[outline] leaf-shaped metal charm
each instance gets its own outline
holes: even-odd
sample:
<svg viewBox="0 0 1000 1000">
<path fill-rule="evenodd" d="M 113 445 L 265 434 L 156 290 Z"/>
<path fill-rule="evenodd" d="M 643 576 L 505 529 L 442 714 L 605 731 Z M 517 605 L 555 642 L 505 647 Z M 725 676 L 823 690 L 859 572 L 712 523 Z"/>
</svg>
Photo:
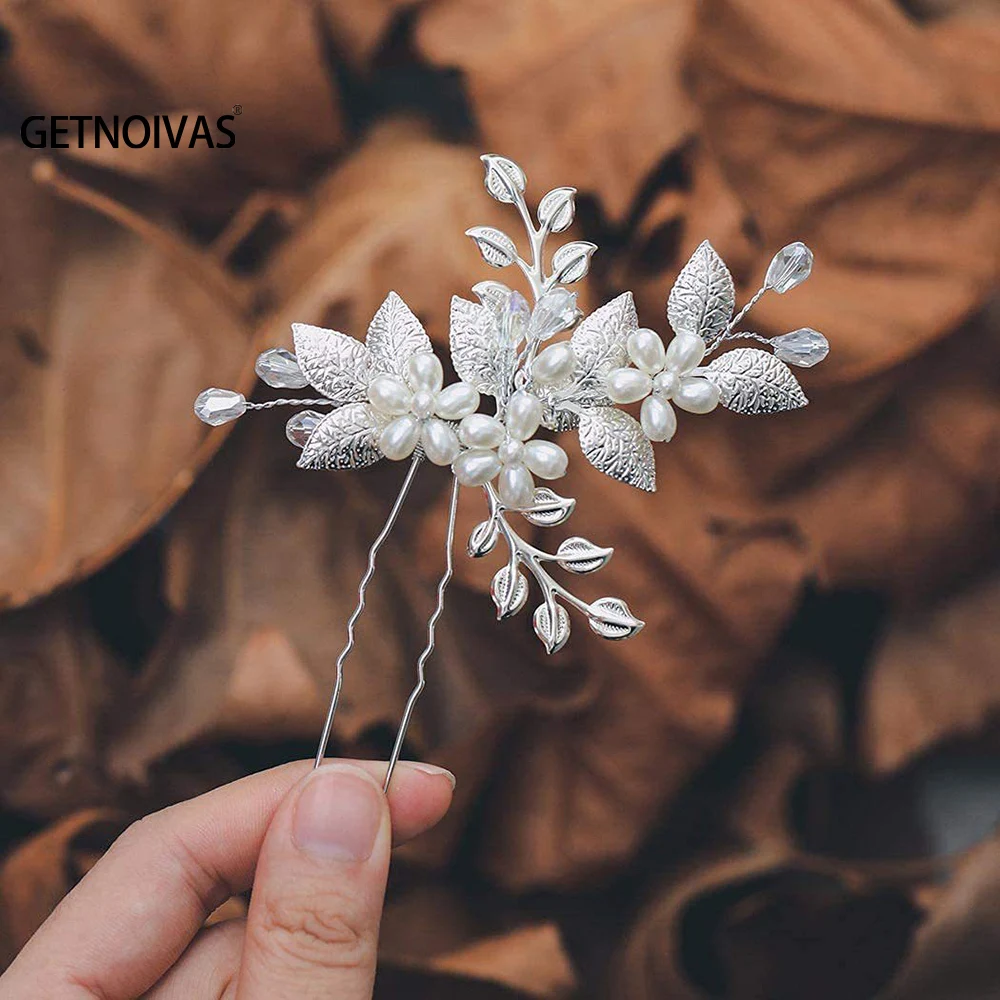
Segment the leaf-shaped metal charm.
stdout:
<svg viewBox="0 0 1000 1000">
<path fill-rule="evenodd" d="M 583 241 L 567 243 L 554 253 L 552 260 L 552 270 L 555 282 L 559 284 L 568 284 L 576 282 L 585 276 L 589 270 L 591 257 L 598 248 L 595 244 Z"/>
<path fill-rule="evenodd" d="M 616 640 L 628 638 L 636 634 L 643 628 L 645 623 L 633 616 L 625 602 L 615 597 L 603 597 L 592 603 L 588 613 L 590 627 L 597 634 L 605 638 Z"/>
<path fill-rule="evenodd" d="M 576 500 L 572 498 L 564 498 L 547 487 L 540 487 L 535 489 L 533 502 L 529 508 L 522 509 L 517 512 L 531 523 L 538 526 L 549 527 L 559 525 L 568 519 L 575 508 Z"/>
<path fill-rule="evenodd" d="M 571 187 L 559 187 L 548 192 L 539 202 L 537 212 L 538 220 L 541 225 L 547 226 L 550 232 L 557 233 L 564 231 L 572 224 L 575 213 L 575 200 L 576 189 Z"/>
<path fill-rule="evenodd" d="M 453 295 L 450 316 L 450 346 L 452 362 L 459 377 L 482 393 L 498 397 L 508 381 L 514 353 L 502 343 L 495 313 L 490 308 Z"/>
<path fill-rule="evenodd" d="M 501 203 L 514 204 L 525 190 L 526 184 L 526 177 L 520 166 L 510 159 L 494 154 L 486 154 L 480 157 L 485 167 L 485 186 L 490 195 Z"/>
<path fill-rule="evenodd" d="M 583 454 L 595 468 L 614 478 L 646 491 L 655 492 L 655 461 L 652 446 L 638 422 L 622 410 L 611 407 L 595 407 L 583 411 L 580 421 L 579 438 Z"/>
<path fill-rule="evenodd" d="M 558 564 L 565 570 L 578 574 L 585 574 L 593 572 L 603 567 L 610 559 L 615 549 L 608 547 L 600 547 L 582 537 L 577 536 L 566 539 L 559 546 L 556 553 Z"/>
<path fill-rule="evenodd" d="M 505 306 L 511 294 L 511 289 L 499 281 L 491 280 L 484 280 L 473 286 L 472 291 L 479 299 L 482 304 L 496 314 Z"/>
<path fill-rule="evenodd" d="M 371 378 L 369 353 L 364 344 L 354 338 L 335 331 L 300 323 L 292 323 L 292 329 L 296 356 L 299 366 L 311 385 L 324 395 L 340 404 L 365 401 L 367 395 L 367 388 Z"/>
<path fill-rule="evenodd" d="M 467 548 L 468 555 L 472 558 L 479 558 L 489 553 L 495 546 L 498 539 L 499 531 L 495 518 L 480 523 L 474 528 L 469 537 Z"/>
<path fill-rule="evenodd" d="M 433 351 L 431 341 L 417 318 L 397 293 L 391 291 L 374 316 L 368 330 L 366 342 L 370 354 L 372 368 L 379 373 L 388 373 L 404 379 L 408 361 L 414 354 Z"/>
<path fill-rule="evenodd" d="M 542 425 L 549 429 L 558 432 L 563 432 L 576 429 L 579 424 L 579 414 L 571 410 L 561 407 L 554 403 L 544 402 Z"/>
<path fill-rule="evenodd" d="M 559 651 L 566 643 L 570 635 L 570 623 L 568 614 L 563 606 L 557 603 L 555 621 L 552 621 L 547 603 L 537 607 L 533 616 L 533 627 L 536 634 L 543 643 L 548 654 L 552 654 Z"/>
<path fill-rule="evenodd" d="M 770 413 L 798 408 L 806 405 L 808 401 L 798 382 L 788 366 L 768 352 L 751 348 L 738 348 L 720 356 L 699 372 L 715 382 L 720 391 L 722 404 L 729 409 L 739 413 L 750 414 Z"/>
<path fill-rule="evenodd" d="M 327 415 L 312 431 L 297 463 L 298 467 L 308 469 L 357 469 L 373 464 L 383 457 L 376 444 L 378 428 L 375 417 L 367 403 L 351 403 Z"/>
<path fill-rule="evenodd" d="M 528 584 L 524 575 L 519 571 L 514 572 L 513 583 L 511 580 L 510 567 L 505 564 L 494 576 L 491 583 L 491 596 L 497 609 L 497 620 L 505 619 L 518 613 L 523 607 L 526 602 L 528 594 Z"/>
<path fill-rule="evenodd" d="M 728 269 L 707 239 L 697 249 L 680 273 L 669 295 L 667 309 L 668 320 L 676 333 L 697 334 L 708 342 L 723 332 L 732 316 L 735 303 L 735 292 L 733 279 Z"/>
<path fill-rule="evenodd" d="M 638 328 L 638 322 L 632 292 L 625 292 L 599 308 L 582 320 L 574 332 L 570 341 L 578 362 L 571 393 L 567 392 L 559 395 L 583 406 L 611 405 L 605 390 L 606 375 L 612 370 L 628 365 L 626 344 L 628 336 Z"/>
<path fill-rule="evenodd" d="M 477 226 L 466 230 L 466 235 L 473 239 L 486 263 L 497 268 L 502 268 L 514 263 L 517 257 L 516 246 L 508 236 L 496 228 L 485 226 Z"/>
</svg>

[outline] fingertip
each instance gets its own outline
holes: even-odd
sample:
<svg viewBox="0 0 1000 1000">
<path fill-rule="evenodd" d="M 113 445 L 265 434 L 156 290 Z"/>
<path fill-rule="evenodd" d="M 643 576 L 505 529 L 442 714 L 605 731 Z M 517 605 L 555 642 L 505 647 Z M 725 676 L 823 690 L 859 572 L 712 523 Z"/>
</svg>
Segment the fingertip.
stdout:
<svg viewBox="0 0 1000 1000">
<path fill-rule="evenodd" d="M 456 779 L 452 772 L 438 766 L 416 761 L 400 761 L 395 770 L 388 793 L 394 833 L 393 842 L 397 846 L 431 829 L 444 817 L 450 807 L 456 785 Z"/>
</svg>

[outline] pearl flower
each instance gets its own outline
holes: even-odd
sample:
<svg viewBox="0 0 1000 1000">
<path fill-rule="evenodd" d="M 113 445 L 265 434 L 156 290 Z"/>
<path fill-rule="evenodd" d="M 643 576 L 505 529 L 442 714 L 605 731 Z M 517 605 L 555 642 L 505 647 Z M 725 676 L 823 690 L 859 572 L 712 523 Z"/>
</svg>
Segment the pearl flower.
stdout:
<svg viewBox="0 0 1000 1000">
<path fill-rule="evenodd" d="M 392 418 L 379 435 L 378 446 L 383 455 L 392 460 L 400 460 L 410 457 L 419 443 L 428 459 L 438 466 L 450 465 L 459 455 L 460 445 L 456 431 L 445 421 L 457 421 L 475 412 L 481 397 L 476 389 L 462 381 L 443 388 L 443 372 L 440 360 L 432 353 L 422 352 L 414 355 L 408 361 L 404 381 L 390 375 L 381 375 L 372 380 L 368 388 L 368 400 L 379 415 Z"/>
<path fill-rule="evenodd" d="M 534 497 L 534 474 L 544 479 L 555 479 L 565 475 L 568 463 L 567 455 L 559 445 L 545 440 L 530 440 L 539 427 L 542 415 L 542 404 L 540 399 L 521 389 L 512 395 L 507 405 L 504 422 L 485 414 L 471 414 L 462 420 L 459 430 L 460 441 L 469 449 L 458 456 L 452 467 L 459 482 L 467 486 L 481 486 L 499 476 L 498 491 L 503 504 L 511 509 L 520 509 L 530 506 Z"/>
<path fill-rule="evenodd" d="M 629 336 L 627 342 L 628 355 L 636 367 L 619 368 L 611 371 L 606 378 L 606 388 L 609 398 L 618 403 L 631 403 L 643 399 L 640 420 L 644 432 L 651 441 L 669 441 L 676 431 L 677 419 L 670 402 L 691 413 L 708 413 L 718 405 L 720 396 L 717 386 L 706 378 L 690 374 L 700 363 L 706 351 L 706 343 L 699 335 L 685 334 L 676 335 L 666 349 L 657 333 L 641 327 Z"/>
</svg>

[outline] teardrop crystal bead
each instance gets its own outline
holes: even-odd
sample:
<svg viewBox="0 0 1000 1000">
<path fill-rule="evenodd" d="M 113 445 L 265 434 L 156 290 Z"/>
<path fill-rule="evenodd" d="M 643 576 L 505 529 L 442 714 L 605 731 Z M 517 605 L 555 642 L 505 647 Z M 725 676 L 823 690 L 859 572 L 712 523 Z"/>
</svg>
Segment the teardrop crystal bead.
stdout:
<svg viewBox="0 0 1000 1000">
<path fill-rule="evenodd" d="M 563 288 L 555 288 L 542 295 L 538 301 L 531 315 L 529 330 L 530 338 L 544 341 L 572 325 L 577 318 L 576 293 Z"/>
<path fill-rule="evenodd" d="M 199 394 L 194 403 L 194 412 L 199 419 L 212 426 L 218 426 L 236 419 L 242 415 L 247 409 L 247 403 L 243 393 L 213 387 L 205 390 Z"/>
<path fill-rule="evenodd" d="M 786 363 L 806 368 L 814 366 L 824 360 L 829 352 L 829 343 L 824 335 L 811 328 L 802 328 L 786 334 L 769 339 L 773 346 L 775 356 Z"/>
<path fill-rule="evenodd" d="M 796 287 L 809 277 L 813 264 L 813 254 L 804 243 L 796 242 L 784 247 L 774 256 L 769 266 L 765 280 L 765 288 L 782 294 Z"/>
<path fill-rule="evenodd" d="M 294 354 L 282 348 L 275 348 L 263 352 L 258 357 L 255 366 L 256 373 L 260 379 L 273 388 L 303 388 L 309 384 L 308 380 L 301 370 Z"/>
<path fill-rule="evenodd" d="M 305 410 L 293 415 L 286 423 L 286 436 L 290 442 L 300 448 L 305 447 L 312 433 L 323 418 L 324 414 L 310 410 Z"/>
<path fill-rule="evenodd" d="M 530 308 L 524 296 L 519 291 L 513 291 L 509 296 L 501 312 L 501 331 L 505 342 L 515 346 L 523 341 L 526 337 L 531 316 Z"/>
</svg>

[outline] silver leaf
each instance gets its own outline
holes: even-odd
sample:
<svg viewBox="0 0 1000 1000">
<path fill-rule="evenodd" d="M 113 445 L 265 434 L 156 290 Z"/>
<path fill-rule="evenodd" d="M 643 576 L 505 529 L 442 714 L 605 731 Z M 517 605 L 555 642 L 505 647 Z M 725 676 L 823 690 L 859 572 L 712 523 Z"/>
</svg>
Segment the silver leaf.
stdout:
<svg viewBox="0 0 1000 1000">
<path fill-rule="evenodd" d="M 491 583 L 491 596 L 497 609 L 497 620 L 505 619 L 518 613 L 523 607 L 526 602 L 528 594 L 528 584 L 526 579 L 520 571 L 515 571 L 512 584 L 509 565 L 504 565 L 494 576 Z"/>
<path fill-rule="evenodd" d="M 383 457 L 376 444 L 378 427 L 374 416 L 368 403 L 351 403 L 327 415 L 313 430 L 297 463 L 298 467 L 306 469 L 358 469 L 373 464 Z"/>
<path fill-rule="evenodd" d="M 499 530 L 494 518 L 480 523 L 474 528 L 469 537 L 467 549 L 468 555 L 473 558 L 479 558 L 489 553 L 494 547 L 498 539 Z"/>
<path fill-rule="evenodd" d="M 569 518 L 575 508 L 576 500 L 572 498 L 563 498 L 547 487 L 535 488 L 533 501 L 530 507 L 519 510 L 518 513 L 531 523 L 540 526 L 548 527 L 560 524 Z"/>
<path fill-rule="evenodd" d="M 542 420 L 543 426 L 557 432 L 562 432 L 576 429 L 579 424 L 579 415 L 575 411 L 559 407 L 558 403 L 553 403 L 543 400 L 544 404 Z"/>
<path fill-rule="evenodd" d="M 697 249 L 680 273 L 669 295 L 667 309 L 668 320 L 676 333 L 688 333 L 698 335 L 708 341 L 722 333 L 731 318 L 735 303 L 734 283 L 730 272 L 710 243 L 706 239 Z"/>
<path fill-rule="evenodd" d="M 502 268 L 514 263 L 517 257 L 517 250 L 513 241 L 505 234 L 496 228 L 484 226 L 477 226 L 466 230 L 466 235 L 473 239 L 486 263 L 497 268 Z"/>
<path fill-rule="evenodd" d="M 368 330 L 366 341 L 370 353 L 372 368 L 379 373 L 388 373 L 404 379 L 408 360 L 415 354 L 433 351 L 432 345 L 420 322 L 398 294 L 391 291 L 374 316 Z"/>
<path fill-rule="evenodd" d="M 611 477 L 646 491 L 655 492 L 655 462 L 652 446 L 638 422 L 624 411 L 610 407 L 596 407 L 582 411 L 579 432 L 580 445 L 584 455 L 593 466 Z"/>
<path fill-rule="evenodd" d="M 591 257 L 598 248 L 595 244 L 583 241 L 567 243 L 554 253 L 552 260 L 552 270 L 555 282 L 559 284 L 568 284 L 576 282 L 585 276 L 589 270 Z"/>
<path fill-rule="evenodd" d="M 473 286 L 472 291 L 479 299 L 482 304 L 496 314 L 505 306 L 511 294 L 511 289 L 502 283 L 494 280 L 484 280 Z"/>
<path fill-rule="evenodd" d="M 510 159 L 494 154 L 484 154 L 480 158 L 485 167 L 485 186 L 488 192 L 493 198 L 502 203 L 513 204 L 517 202 L 518 196 L 524 192 L 526 185 L 526 177 L 520 166 Z"/>
<path fill-rule="evenodd" d="M 495 313 L 490 308 L 453 295 L 450 316 L 450 346 L 452 362 L 459 377 L 482 393 L 499 396 L 509 377 L 513 361 L 513 352 L 502 343 Z"/>
<path fill-rule="evenodd" d="M 556 612 L 555 621 L 551 620 L 548 604 L 543 604 L 536 608 L 533 617 L 533 627 L 536 634 L 543 643 L 548 654 L 552 654 L 559 651 L 567 642 L 570 634 L 570 623 L 568 614 L 563 606 L 555 603 Z"/>
<path fill-rule="evenodd" d="M 643 628 L 645 623 L 633 616 L 623 600 L 613 597 L 605 597 L 597 600 L 590 605 L 588 616 L 591 629 L 602 637 L 615 640 L 628 638 L 635 635 Z"/>
<path fill-rule="evenodd" d="M 593 572 L 603 567 L 610 559 L 615 549 L 608 547 L 600 547 L 586 539 L 578 536 L 566 539 L 559 546 L 556 553 L 558 564 L 565 570 L 578 574 L 584 574 Z"/>
<path fill-rule="evenodd" d="M 724 407 L 739 413 L 750 414 L 770 413 L 798 408 L 806 405 L 808 401 L 798 382 L 788 366 L 766 351 L 750 348 L 737 348 L 718 357 L 707 368 L 698 370 L 718 386 Z"/>
<path fill-rule="evenodd" d="M 339 404 L 364 401 L 367 395 L 367 387 L 371 378 L 369 353 L 364 344 L 354 338 L 335 331 L 293 322 L 292 329 L 296 356 L 299 366 L 314 388 Z"/>
<path fill-rule="evenodd" d="M 576 189 L 571 187 L 559 187 L 550 191 L 540 199 L 537 211 L 538 220 L 541 225 L 548 227 L 549 231 L 556 233 L 564 231 L 572 224 L 575 213 L 575 199 Z"/>
<path fill-rule="evenodd" d="M 610 371 L 628 364 L 626 342 L 629 335 L 637 329 L 638 323 L 632 292 L 625 292 L 599 308 L 585 318 L 574 331 L 570 341 L 577 359 L 577 366 L 571 391 L 558 393 L 560 398 L 569 399 L 582 406 L 612 405 L 605 391 L 605 378 Z M 553 403 L 558 407 L 558 400 L 553 398 Z"/>
</svg>

